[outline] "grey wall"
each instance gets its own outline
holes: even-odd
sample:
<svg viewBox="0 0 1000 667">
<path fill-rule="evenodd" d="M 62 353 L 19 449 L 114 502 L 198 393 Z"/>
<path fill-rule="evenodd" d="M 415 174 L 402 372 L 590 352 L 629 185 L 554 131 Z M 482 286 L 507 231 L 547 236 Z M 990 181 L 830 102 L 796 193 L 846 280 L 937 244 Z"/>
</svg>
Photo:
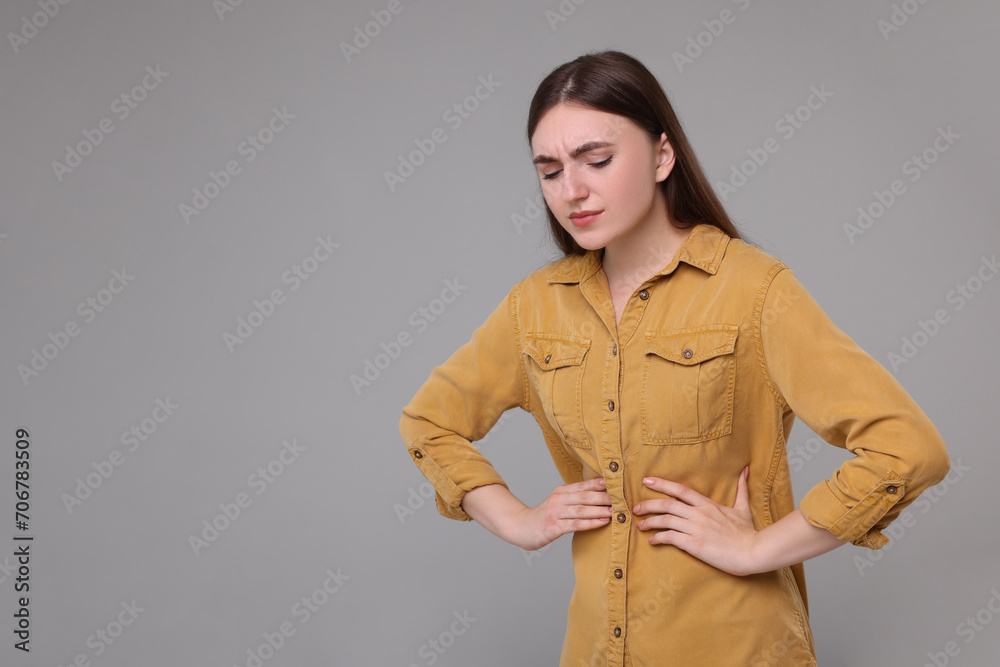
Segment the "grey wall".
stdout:
<svg viewBox="0 0 1000 667">
<path fill-rule="evenodd" d="M 716 189 L 771 138 L 778 149 L 724 203 L 750 240 L 787 262 L 837 323 L 893 372 L 936 423 L 950 447 L 955 470 L 880 553 L 846 546 L 807 563 L 813 628 L 822 665 L 986 665 L 1000 650 L 1000 540 L 993 508 L 1000 504 L 997 391 L 1000 278 L 982 262 L 1000 251 L 996 66 L 999 7 L 993 2 L 613 2 L 469 3 L 402 0 L 393 16 L 387 2 L 162 2 L 11 0 L 0 6 L 3 212 L 0 218 L 0 308 L 3 324 L 0 409 L 0 598 L 3 665 L 251 665 L 267 634 L 280 648 L 262 654 L 271 665 L 556 665 L 572 580 L 567 537 L 532 555 L 502 542 L 479 526 L 440 518 L 397 433 L 400 410 L 436 365 L 463 343 L 514 283 L 557 256 L 531 200 L 539 190 L 522 131 L 530 96 L 548 70 L 591 49 L 618 48 L 641 58 L 664 84 Z M 481 446 L 525 503 L 539 503 L 559 481 L 531 416 L 511 411 Z M 832 472 L 844 455 L 797 424 L 789 446 L 798 495 Z M 30 654 L 14 649 L 17 535 L 30 542 Z M 16 429 L 27 429 L 30 455 L 29 529 L 14 525 Z M 390 187 L 384 175 L 435 132 L 443 140 L 406 178 Z M 374 25 L 372 12 L 392 20 L 348 59 L 341 45 Z M 853 237 L 845 227 L 892 192 L 893 202 Z M 492 76 L 492 90 L 463 118 L 452 110 Z M 350 379 L 378 359 L 379 375 L 356 390 Z M 461 285 L 452 304 L 434 303 L 449 280 Z M 830 95 L 817 109 L 804 109 L 814 86 Z M 411 344 L 378 358 L 403 333 Z M 914 171 L 913 157 L 925 153 L 934 162 Z M 797 112 L 805 119 L 796 129 L 782 119 Z"/>
</svg>

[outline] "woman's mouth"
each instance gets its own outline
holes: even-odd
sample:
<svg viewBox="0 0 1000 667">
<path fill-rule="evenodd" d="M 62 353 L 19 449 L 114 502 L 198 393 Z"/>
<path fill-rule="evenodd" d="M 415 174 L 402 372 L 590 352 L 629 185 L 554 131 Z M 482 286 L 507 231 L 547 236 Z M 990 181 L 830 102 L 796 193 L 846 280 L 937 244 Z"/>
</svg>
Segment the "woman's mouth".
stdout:
<svg viewBox="0 0 1000 667">
<path fill-rule="evenodd" d="M 604 211 L 581 211 L 577 212 L 571 213 L 569 217 L 572 224 L 577 227 L 586 226 L 595 220 Z"/>
</svg>

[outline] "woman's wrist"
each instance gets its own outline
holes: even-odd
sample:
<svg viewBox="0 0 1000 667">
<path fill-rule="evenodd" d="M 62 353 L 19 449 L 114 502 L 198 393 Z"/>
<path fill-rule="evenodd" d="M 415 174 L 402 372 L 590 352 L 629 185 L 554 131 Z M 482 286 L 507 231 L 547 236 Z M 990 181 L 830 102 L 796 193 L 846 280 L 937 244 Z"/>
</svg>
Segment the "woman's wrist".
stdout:
<svg viewBox="0 0 1000 667">
<path fill-rule="evenodd" d="M 753 537 L 747 560 L 747 574 L 751 574 L 771 571 L 807 560 L 832 550 L 847 543 L 833 535 L 830 531 L 813 525 L 796 509 L 775 523 L 757 532 Z"/>
<path fill-rule="evenodd" d="M 517 545 L 517 528 L 520 523 L 518 517 L 527 507 L 502 484 L 491 484 L 472 489 L 465 494 L 462 501 L 462 508 L 471 518 L 482 525 L 493 534 L 510 543 Z"/>
</svg>

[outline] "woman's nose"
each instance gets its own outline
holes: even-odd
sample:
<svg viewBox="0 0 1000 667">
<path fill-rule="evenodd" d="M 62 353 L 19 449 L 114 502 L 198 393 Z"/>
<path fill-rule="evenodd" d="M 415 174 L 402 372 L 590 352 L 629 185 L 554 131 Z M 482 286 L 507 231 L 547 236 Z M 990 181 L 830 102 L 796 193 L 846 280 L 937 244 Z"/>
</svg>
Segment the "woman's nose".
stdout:
<svg viewBox="0 0 1000 667">
<path fill-rule="evenodd" d="M 571 201 L 586 198 L 588 191 L 584 181 L 575 169 L 564 169 L 562 183 L 562 196 L 565 201 Z"/>
</svg>

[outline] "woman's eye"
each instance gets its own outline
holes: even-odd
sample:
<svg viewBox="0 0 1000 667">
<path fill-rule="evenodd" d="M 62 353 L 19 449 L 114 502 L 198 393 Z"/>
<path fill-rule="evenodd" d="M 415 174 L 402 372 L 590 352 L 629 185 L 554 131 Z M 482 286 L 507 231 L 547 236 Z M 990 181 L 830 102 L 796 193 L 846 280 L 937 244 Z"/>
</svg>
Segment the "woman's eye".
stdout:
<svg viewBox="0 0 1000 667">
<path fill-rule="evenodd" d="M 602 161 L 594 163 L 590 163 L 590 166 L 597 168 L 602 168 L 610 164 L 612 160 L 613 156 L 609 156 L 609 157 Z M 554 178 L 560 174 L 562 170 L 558 170 L 547 174 L 542 175 L 543 180 L 549 180 Z"/>
</svg>

